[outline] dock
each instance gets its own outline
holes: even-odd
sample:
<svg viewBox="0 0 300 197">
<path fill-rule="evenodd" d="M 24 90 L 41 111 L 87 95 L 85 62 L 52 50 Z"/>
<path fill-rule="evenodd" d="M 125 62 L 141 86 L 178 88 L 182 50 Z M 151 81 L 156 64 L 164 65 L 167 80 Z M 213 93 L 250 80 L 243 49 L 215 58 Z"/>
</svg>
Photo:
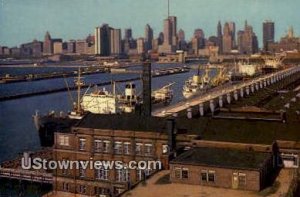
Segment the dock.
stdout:
<svg viewBox="0 0 300 197">
<path fill-rule="evenodd" d="M 53 177 L 52 173 L 49 172 L 44 170 L 36 170 L 32 169 L 26 170 L 22 168 L 21 163 L 21 159 L 22 159 L 19 155 L 18 157 L 12 160 L 4 161 L 0 166 L 0 178 L 12 179 L 26 181 L 40 183 L 53 184 Z M 33 158 L 38 157 L 44 159 L 51 159 L 52 157 L 52 149 L 44 149 L 32 153 L 30 154 Z"/>
<path fill-rule="evenodd" d="M 29 97 L 33 96 L 44 95 L 53 93 L 64 92 L 70 90 L 76 90 L 77 88 L 77 86 L 72 86 L 68 88 L 66 87 L 60 88 L 56 88 L 42 91 L 25 93 L 18 94 L 5 96 L 0 96 L 0 101 L 10 100 L 15 99 Z M 178 68 L 166 69 L 153 70 L 152 75 L 153 78 L 160 77 L 168 75 L 180 74 L 181 73 L 189 72 L 189 68 L 185 68 L 179 67 Z M 126 82 L 134 81 L 142 79 L 139 77 L 132 77 L 132 78 L 121 80 L 116 80 L 115 82 L 119 83 Z M 105 81 L 107 82 L 102 82 L 94 85 L 101 86 L 109 85 L 113 82 L 109 81 Z M 82 85 L 81 88 L 87 88 L 91 85 L 89 84 L 84 84 L 86 85 Z M 131 73 L 141 74 L 141 71 L 135 71 Z M 126 71 L 126 73 L 132 72 L 130 71 Z"/>
<path fill-rule="evenodd" d="M 201 116 L 205 115 L 204 114 L 204 104 L 207 103 L 212 113 L 217 106 L 222 107 L 226 101 L 229 105 L 233 100 L 238 100 L 238 99 L 262 89 L 266 88 L 270 85 L 278 82 L 288 77 L 293 74 L 300 72 L 300 66 L 294 66 L 289 68 L 272 73 L 260 76 L 259 77 L 235 84 L 225 84 L 212 89 L 205 93 L 196 97 L 182 101 L 176 104 L 159 109 L 152 112 L 152 115 L 158 117 L 166 117 L 171 115 L 175 116 L 180 112 L 186 110 L 188 113 L 192 111 L 191 107 L 199 107 L 199 111 Z"/>
</svg>

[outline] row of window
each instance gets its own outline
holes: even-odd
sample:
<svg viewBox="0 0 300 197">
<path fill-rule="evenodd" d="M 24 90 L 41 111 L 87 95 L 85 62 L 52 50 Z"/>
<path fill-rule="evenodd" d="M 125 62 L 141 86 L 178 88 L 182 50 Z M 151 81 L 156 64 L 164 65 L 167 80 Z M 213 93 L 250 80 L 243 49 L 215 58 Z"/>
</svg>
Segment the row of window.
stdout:
<svg viewBox="0 0 300 197">
<path fill-rule="evenodd" d="M 132 147 L 130 142 L 126 142 L 116 141 L 113 144 L 113 153 L 116 154 L 120 154 L 129 155 L 133 153 Z M 107 140 L 100 140 L 96 139 L 98 140 L 94 140 L 94 152 L 101 153 L 110 153 L 111 147 L 111 141 Z M 140 155 L 145 154 L 143 155 L 149 156 L 153 155 L 153 145 L 151 144 L 136 143 L 135 146 L 135 154 Z M 82 138 L 79 138 L 79 150 L 84 151 L 86 150 L 86 139 Z"/>
<path fill-rule="evenodd" d="M 109 188 L 95 187 L 94 186 L 94 191 L 96 195 L 110 195 L 111 193 L 111 192 Z M 78 193 L 85 194 L 87 193 L 87 187 L 84 185 L 78 185 L 76 189 Z M 63 182 L 62 188 L 63 186 L 62 190 L 68 192 L 70 191 L 70 188 L 69 183 Z M 123 188 L 119 188 L 115 187 L 113 192 L 116 194 L 120 194 L 124 189 Z"/>
<path fill-rule="evenodd" d="M 112 147 L 114 154 L 121 154 L 128 155 L 132 154 L 133 150 L 137 155 L 143 155 L 149 156 L 153 155 L 153 144 L 147 143 L 146 144 L 140 143 L 135 143 L 135 145 L 134 150 L 131 143 L 132 142 L 125 142 L 117 141 L 113 143 L 113 148 L 111 144 L 111 141 L 107 140 L 104 140 L 96 139 L 93 144 L 94 152 L 99 153 L 110 153 Z M 59 144 L 62 146 L 69 146 L 69 136 L 64 135 L 60 135 L 59 138 Z M 78 147 L 80 151 L 85 151 L 87 143 L 85 138 L 79 138 L 78 143 Z M 168 152 L 168 146 L 163 144 L 162 149 L 163 154 L 167 154 Z"/>
<path fill-rule="evenodd" d="M 200 176 L 201 181 L 208 182 L 215 182 L 215 171 L 209 170 L 202 170 Z M 188 179 L 190 175 L 189 174 L 189 169 L 187 168 L 175 168 L 175 178 L 178 179 Z"/>
<path fill-rule="evenodd" d="M 130 179 L 130 171 L 127 169 L 120 169 L 116 170 L 116 175 L 115 173 L 116 181 L 119 182 L 128 182 Z M 95 179 L 100 180 L 109 180 L 109 172 L 111 172 L 107 169 L 102 168 L 95 170 Z M 137 169 L 136 172 L 137 176 L 137 180 L 140 181 L 151 174 L 152 170 L 150 169 L 140 170 L 142 169 Z M 79 171 L 79 175 L 81 178 L 85 178 L 86 176 L 86 170 L 82 168 L 80 168 Z"/>
<path fill-rule="evenodd" d="M 201 170 L 200 176 L 200 180 L 203 182 L 207 182 L 214 183 L 215 181 L 216 176 L 216 172 L 212 170 Z M 239 188 L 240 187 L 244 187 L 246 184 L 246 174 L 244 173 L 233 173 L 233 182 L 236 182 Z M 189 179 L 189 169 L 187 168 L 175 168 L 174 172 L 175 174 L 175 178 L 178 179 Z"/>
</svg>

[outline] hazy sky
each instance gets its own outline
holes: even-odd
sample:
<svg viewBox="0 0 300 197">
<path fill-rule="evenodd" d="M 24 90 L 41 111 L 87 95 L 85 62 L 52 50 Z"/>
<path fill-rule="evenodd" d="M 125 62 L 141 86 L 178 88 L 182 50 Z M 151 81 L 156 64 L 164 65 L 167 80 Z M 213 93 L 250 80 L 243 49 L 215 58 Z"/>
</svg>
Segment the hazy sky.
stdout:
<svg viewBox="0 0 300 197">
<path fill-rule="evenodd" d="M 163 20 L 167 15 L 167 0 L 0 0 L 0 45 L 16 46 L 22 43 L 29 42 L 35 38 L 42 41 L 46 31 L 49 30 L 52 38 L 63 38 L 64 40 L 85 38 L 89 33 L 94 33 L 94 28 L 104 23 L 108 23 L 113 27 L 122 29 L 122 36 L 124 35 L 123 28 L 132 27 L 134 37 L 139 37 L 144 35 L 144 27 L 148 23 L 154 28 L 155 37 L 163 28 Z M 218 20 L 225 21 L 235 21 L 238 29 L 242 29 L 245 20 L 254 27 L 261 45 L 262 29 L 262 23 L 266 18 L 275 21 L 276 40 L 285 34 L 289 26 L 293 25 L 295 34 L 300 35 L 300 0 L 170 0 L 171 4 L 171 15 L 176 15 L 178 18 L 178 28 L 184 29 L 186 33 L 186 38 L 190 39 L 195 28 L 199 28 L 203 29 L 207 37 L 216 33 L 216 27 Z"/>
</svg>

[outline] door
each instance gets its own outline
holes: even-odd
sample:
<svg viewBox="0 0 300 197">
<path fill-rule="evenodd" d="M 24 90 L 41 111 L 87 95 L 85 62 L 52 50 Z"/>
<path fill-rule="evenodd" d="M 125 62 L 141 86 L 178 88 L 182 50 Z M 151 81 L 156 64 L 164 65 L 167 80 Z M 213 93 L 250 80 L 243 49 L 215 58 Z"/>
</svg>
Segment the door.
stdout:
<svg viewBox="0 0 300 197">
<path fill-rule="evenodd" d="M 238 173 L 233 173 L 232 176 L 232 188 L 234 189 L 238 189 L 239 182 L 238 177 Z"/>
</svg>

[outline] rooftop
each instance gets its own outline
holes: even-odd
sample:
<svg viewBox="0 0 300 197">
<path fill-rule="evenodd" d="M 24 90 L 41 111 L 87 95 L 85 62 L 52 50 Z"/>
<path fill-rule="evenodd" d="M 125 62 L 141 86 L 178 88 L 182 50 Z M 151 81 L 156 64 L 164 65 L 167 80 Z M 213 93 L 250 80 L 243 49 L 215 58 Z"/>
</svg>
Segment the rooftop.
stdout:
<svg viewBox="0 0 300 197">
<path fill-rule="evenodd" d="M 199 165 L 227 168 L 241 169 L 245 169 L 258 170 L 262 167 L 266 159 L 268 159 L 271 155 L 271 153 L 267 153 L 250 151 L 245 151 L 233 149 L 214 148 L 203 147 L 199 148 L 194 148 L 182 154 L 170 162 L 176 165 L 176 163 L 180 164 Z"/>
</svg>

